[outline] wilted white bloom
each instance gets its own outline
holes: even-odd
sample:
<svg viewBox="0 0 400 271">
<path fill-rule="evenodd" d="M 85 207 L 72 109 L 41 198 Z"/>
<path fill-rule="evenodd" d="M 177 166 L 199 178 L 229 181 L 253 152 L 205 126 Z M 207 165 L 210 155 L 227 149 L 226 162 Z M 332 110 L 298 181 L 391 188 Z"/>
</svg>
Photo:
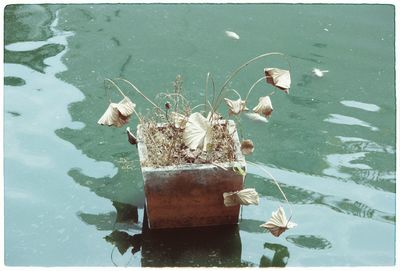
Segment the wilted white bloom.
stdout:
<svg viewBox="0 0 400 271">
<path fill-rule="evenodd" d="M 276 68 L 265 68 L 264 71 L 266 78 L 267 83 L 271 84 L 276 87 L 284 91 L 285 93 L 289 93 L 291 82 L 290 72 L 288 70 L 284 70 Z"/>
<path fill-rule="evenodd" d="M 272 104 L 271 100 L 269 96 L 264 96 L 266 97 L 261 97 L 259 98 L 259 102 L 257 106 L 253 108 L 253 111 L 268 118 L 272 114 L 273 110 Z"/>
<path fill-rule="evenodd" d="M 236 39 L 236 40 L 240 39 L 239 35 L 236 33 L 232 31 L 225 31 L 225 33 L 229 38 Z"/>
<path fill-rule="evenodd" d="M 252 153 L 253 153 L 254 149 L 254 145 L 252 141 L 248 139 L 243 141 L 242 140 L 241 147 L 241 151 L 244 155 L 248 155 Z"/>
<path fill-rule="evenodd" d="M 289 229 L 293 228 L 297 226 L 297 224 L 289 221 L 286 218 L 285 212 L 283 208 L 279 206 L 279 208 L 276 212 L 272 212 L 272 217 L 265 223 L 259 226 L 265 228 L 269 231 L 276 237 L 280 236 L 283 232 Z"/>
<path fill-rule="evenodd" d="M 223 193 L 224 201 L 224 205 L 227 207 L 238 205 L 258 205 L 259 203 L 259 198 L 258 194 L 254 188 L 249 188 L 234 192 L 229 192 Z"/>
<path fill-rule="evenodd" d="M 211 128 L 212 130 L 211 124 L 205 117 L 198 112 L 195 112 L 189 116 L 188 120 L 185 127 L 183 134 L 183 138 L 185 145 L 192 149 L 202 148 L 205 152 L 208 143 L 212 141 Z"/>
<path fill-rule="evenodd" d="M 120 127 L 129 122 L 129 117 L 130 117 L 134 111 L 134 109 L 136 105 L 126 96 L 118 103 L 110 103 L 106 111 L 98 121 L 98 124 L 112 126 Z"/>
<path fill-rule="evenodd" d="M 224 98 L 229 110 L 229 115 L 237 115 L 244 111 L 248 110 L 248 108 L 246 106 L 246 101 L 244 101 L 240 99 L 234 101 L 226 98 Z"/>
</svg>

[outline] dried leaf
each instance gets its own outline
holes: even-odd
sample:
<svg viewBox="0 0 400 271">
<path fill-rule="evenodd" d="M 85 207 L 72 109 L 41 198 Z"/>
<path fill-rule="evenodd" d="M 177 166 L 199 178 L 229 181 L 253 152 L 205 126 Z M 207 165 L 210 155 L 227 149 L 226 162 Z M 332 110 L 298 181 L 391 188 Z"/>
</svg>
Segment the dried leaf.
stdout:
<svg viewBox="0 0 400 271">
<path fill-rule="evenodd" d="M 238 205 L 238 204 L 243 205 L 258 205 L 259 203 L 259 198 L 258 194 L 254 188 L 249 188 L 234 192 L 229 192 L 223 193 L 224 201 L 224 205 L 227 207 Z"/>
<path fill-rule="evenodd" d="M 241 151 L 244 155 L 248 155 L 252 153 L 253 153 L 254 149 L 254 145 L 252 141 L 248 139 L 247 140 L 243 140 L 241 144 Z"/>
<path fill-rule="evenodd" d="M 289 229 L 293 228 L 297 226 L 297 224 L 289 221 L 286 218 L 285 212 L 283 208 L 279 207 L 278 211 L 272 212 L 272 217 L 265 223 L 259 226 L 265 228 L 269 231 L 275 236 L 277 237 L 281 235 L 282 233 L 288 229 Z"/>
<path fill-rule="evenodd" d="M 265 68 L 264 71 L 266 78 L 267 83 L 271 84 L 276 87 L 284 91 L 285 93 L 289 93 L 291 82 L 290 72 L 288 70 L 284 70 L 276 68 Z"/>
<path fill-rule="evenodd" d="M 246 106 L 246 101 L 244 101 L 240 99 L 236 100 L 236 101 L 225 98 L 224 98 L 229 110 L 229 115 L 237 115 L 244 111 L 247 111 L 248 109 Z"/>
<path fill-rule="evenodd" d="M 271 100 L 269 96 L 264 96 L 266 97 L 261 97 L 259 98 L 259 102 L 257 106 L 253 108 L 253 110 L 254 112 L 264 116 L 264 117 L 269 118 L 273 111 L 272 103 Z"/>
<path fill-rule="evenodd" d="M 188 120 L 185 127 L 183 134 L 183 138 L 185 145 L 192 149 L 203 148 L 203 151 L 206 151 L 207 146 L 211 141 L 212 137 L 211 132 L 212 127 L 210 122 L 203 116 L 199 112 L 195 112 L 189 116 Z"/>
</svg>

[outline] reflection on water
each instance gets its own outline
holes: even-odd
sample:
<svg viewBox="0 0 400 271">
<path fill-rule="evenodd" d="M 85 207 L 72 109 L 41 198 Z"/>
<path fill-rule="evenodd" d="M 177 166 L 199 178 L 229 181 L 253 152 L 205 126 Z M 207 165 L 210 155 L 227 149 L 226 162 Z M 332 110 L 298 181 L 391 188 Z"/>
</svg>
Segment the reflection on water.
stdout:
<svg viewBox="0 0 400 271">
<path fill-rule="evenodd" d="M 367 111 L 376 112 L 380 110 L 380 107 L 374 104 L 365 103 L 357 101 L 353 101 L 343 100 L 345 101 L 341 101 L 340 103 L 346 106 L 355 108 L 360 109 Z"/>
<path fill-rule="evenodd" d="M 286 240 L 300 247 L 301 247 L 318 250 L 328 249 L 332 247 L 332 244 L 326 239 L 322 237 L 311 235 L 291 235 L 286 237 Z"/>
<path fill-rule="evenodd" d="M 326 118 L 324 121 L 337 124 L 348 125 L 355 126 L 353 125 L 365 127 L 371 129 L 371 131 L 379 131 L 379 128 L 373 126 L 369 123 L 361 120 L 354 117 L 345 116 L 340 114 L 330 114 L 330 117 Z"/>
<path fill-rule="evenodd" d="M 269 250 L 272 251 L 273 255 L 274 256 L 270 257 L 263 255 L 260 261 L 259 267 L 284 267 L 287 265 L 290 255 L 287 247 L 284 246 L 279 244 L 269 243 L 264 243 L 264 248 Z"/>
<path fill-rule="evenodd" d="M 13 86 L 21 86 L 26 84 L 25 80 L 19 77 L 7 76 L 5 77 L 4 78 L 4 85 Z"/>
<path fill-rule="evenodd" d="M 5 50 L 5 57 L 4 61 L 8 63 L 16 63 L 28 66 L 32 69 L 42 73 L 44 73 L 44 69 L 48 66 L 44 61 L 46 59 L 57 55 L 61 52 L 65 50 L 65 46 L 61 44 L 47 44 L 35 50 L 18 52 L 19 51 L 11 51 Z"/>
<path fill-rule="evenodd" d="M 332 195 L 328 192 L 331 188 L 326 183 L 320 187 L 325 189 L 320 192 L 312 191 L 319 188 L 315 185 L 309 187 L 313 187 L 308 190 L 302 182 L 303 180 L 310 180 L 311 176 L 305 176 L 303 177 L 299 174 L 294 174 L 291 179 L 301 183 L 303 187 L 302 188 L 295 184 L 291 185 L 285 184 L 286 179 L 279 178 L 280 174 L 276 174 L 276 169 L 267 168 L 281 182 L 281 186 L 291 203 L 296 204 L 304 204 L 319 205 L 327 207 L 336 212 L 350 214 L 356 216 L 374 219 L 381 221 L 385 221 L 393 224 L 395 216 L 393 207 L 393 212 L 385 212 L 374 208 L 362 202 L 366 200 L 361 194 L 359 202 L 350 191 L 351 199 Z M 281 195 L 274 182 L 265 175 L 265 173 L 258 171 L 256 167 L 249 166 L 248 172 L 257 174 L 254 179 L 250 177 L 246 179 L 247 187 L 255 187 L 260 195 L 263 195 L 278 201 L 285 202 Z M 256 223 L 245 219 L 244 229 L 255 229 Z M 263 178 L 257 177 L 259 176 L 263 176 Z"/>
<path fill-rule="evenodd" d="M 242 245 L 238 225 L 194 228 L 188 229 L 166 230 L 150 230 L 144 225 L 142 236 L 142 258 L 141 262 L 143 267 L 182 267 L 186 266 L 197 267 L 237 267 L 242 265 L 241 258 Z"/>
</svg>

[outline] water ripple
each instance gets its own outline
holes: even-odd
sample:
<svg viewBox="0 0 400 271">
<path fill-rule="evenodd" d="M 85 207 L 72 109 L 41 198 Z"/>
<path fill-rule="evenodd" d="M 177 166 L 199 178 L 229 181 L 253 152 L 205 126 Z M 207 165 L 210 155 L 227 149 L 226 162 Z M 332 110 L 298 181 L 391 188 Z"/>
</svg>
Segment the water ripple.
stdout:
<svg viewBox="0 0 400 271">
<path fill-rule="evenodd" d="M 349 125 L 354 126 L 352 125 L 366 127 L 372 130 L 373 131 L 379 131 L 379 129 L 378 128 L 373 126 L 367 122 L 361 120 L 356 118 L 342 115 L 338 114 L 330 114 L 330 117 L 326 118 L 324 121 L 336 124 Z"/>
</svg>

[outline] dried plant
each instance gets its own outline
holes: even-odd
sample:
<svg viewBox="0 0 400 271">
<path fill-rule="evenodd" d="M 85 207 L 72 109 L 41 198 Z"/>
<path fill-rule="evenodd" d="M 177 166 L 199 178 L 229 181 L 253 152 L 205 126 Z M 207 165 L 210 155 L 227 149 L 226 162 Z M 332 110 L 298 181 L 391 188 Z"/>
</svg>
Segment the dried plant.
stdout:
<svg viewBox="0 0 400 271">
<path fill-rule="evenodd" d="M 231 73 L 217 92 L 213 76 L 209 72 L 206 77 L 204 104 L 192 106 L 184 94 L 183 79 L 179 74 L 175 79 L 172 92 L 160 93 L 156 98 L 162 106 L 157 105 L 131 82 L 123 78 L 108 79 L 104 82 L 116 88 L 124 98 L 118 103 L 110 103 L 108 109 L 99 120 L 98 124 L 120 127 L 128 123 L 132 114 L 136 115 L 142 130 L 143 140 L 147 148 L 148 159 L 141 166 L 154 167 L 174 166 L 188 164 L 217 164 L 236 161 L 235 152 L 240 151 L 245 155 L 251 155 L 255 148 L 253 143 L 249 138 L 241 142 L 240 150 L 235 149 L 233 134 L 237 130 L 232 128 L 219 112 L 219 108 L 224 100 L 228 110 L 229 116 L 235 116 L 238 124 L 239 116 L 244 114 L 249 118 L 256 121 L 268 122 L 273 110 L 271 98 L 275 91 L 260 96 L 257 104 L 251 107 L 253 112 L 248 112 L 249 97 L 260 82 L 264 82 L 288 94 L 291 85 L 290 70 L 290 65 L 288 61 L 289 70 L 268 67 L 263 70 L 263 76 L 252 83 L 243 99 L 239 91 L 228 87 L 237 74 L 252 63 L 266 57 L 275 55 L 282 56 L 287 60 L 284 54 L 275 52 L 263 54 L 251 59 L 240 66 Z M 152 107 L 150 116 L 141 115 L 135 110 L 136 106 L 123 92 L 117 82 L 124 83 L 150 103 Z M 285 218 L 284 209 L 279 209 L 268 223 L 261 225 L 277 236 L 295 224 Z M 239 195 L 252 195 L 259 201 L 255 191 L 250 190 L 250 194 L 246 190 L 230 192 L 224 196 L 234 197 L 238 204 L 247 204 L 248 201 L 236 199 Z M 137 141 L 135 135 L 127 128 L 129 142 L 134 145 Z M 272 178 L 287 202 L 289 203 L 277 181 L 268 173 Z M 237 100 L 227 97 L 228 92 L 236 94 Z M 210 101 L 208 91 L 211 83 L 212 98 Z M 237 173 L 246 175 L 241 169 L 236 169 Z M 199 108 L 204 108 L 203 113 L 195 110 Z"/>
</svg>

